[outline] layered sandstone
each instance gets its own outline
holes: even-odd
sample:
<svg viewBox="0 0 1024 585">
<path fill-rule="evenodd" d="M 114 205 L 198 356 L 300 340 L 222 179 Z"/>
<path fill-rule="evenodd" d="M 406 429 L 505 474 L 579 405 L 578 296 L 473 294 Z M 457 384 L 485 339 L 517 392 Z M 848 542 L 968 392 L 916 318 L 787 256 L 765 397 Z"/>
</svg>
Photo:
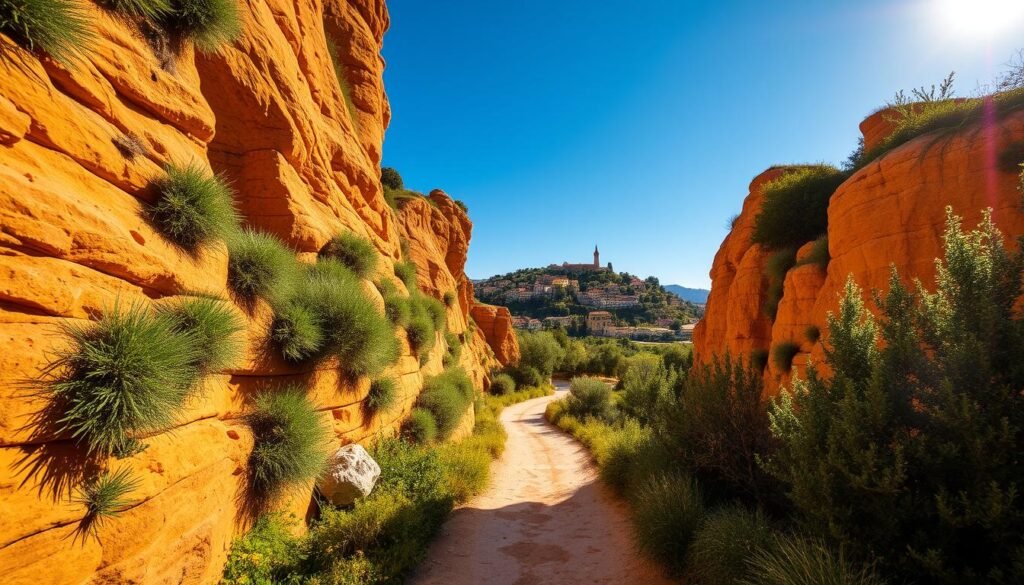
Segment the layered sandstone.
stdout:
<svg viewBox="0 0 1024 585">
<path fill-rule="evenodd" d="M 6 583 L 216 583 L 232 539 L 247 525 L 240 497 L 252 438 L 241 418 L 254 394 L 267 386 L 301 381 L 332 430 L 336 444 L 363 442 L 395 428 L 411 408 L 425 377 L 441 372 L 444 343 L 440 340 L 423 367 L 399 331 L 404 354 L 390 372 L 400 380 L 400 405 L 384 415 L 368 416 L 362 406 L 370 380 L 341 380 L 335 363 L 304 371 L 266 357 L 265 336 L 271 313 L 263 304 L 238 313 L 246 321 L 246 355 L 236 369 L 210 376 L 174 430 L 146 438 L 148 450 L 119 462 L 85 459 L 81 447 L 40 427 L 34 417 L 47 403 L 30 385 L 64 342 L 60 325 L 89 319 L 119 303 L 150 302 L 196 290 L 228 297 L 224 247 L 191 257 L 167 242 L 143 217 L 144 205 L 154 198 L 150 185 L 168 163 L 196 162 L 231 180 L 246 225 L 277 234 L 308 260 L 334 235 L 347 229 L 369 238 L 385 257 L 375 278 L 390 278 L 405 236 L 427 294 L 459 293 L 449 312 L 450 329 L 466 340 L 461 363 L 481 388 L 494 361 L 483 333 L 466 330 L 473 290 L 463 271 L 472 225 L 447 197 L 437 194 L 395 213 L 386 203 L 379 181 L 382 140 L 391 115 L 382 82 L 383 62 L 379 54 L 389 17 L 383 0 L 288 2 L 284 0 L 243 1 L 243 37 L 215 54 L 197 54 L 187 45 L 171 61 L 151 48 L 138 29 L 86 3 L 98 35 L 81 60 L 68 67 L 29 54 L 0 37 L 0 264 L 0 562 Z M 81 483 L 101 466 L 130 467 L 141 480 L 131 507 L 92 536 L 78 532 L 85 510 L 73 497 Z M 335 43 L 352 100 L 347 105 L 327 50 L 328 37 Z M 309 502 L 310 489 L 299 489 L 281 506 L 303 517 Z M 139 155 L 124 152 L 125 142 L 136 144 Z M 369 279 L 365 289 L 381 301 Z"/>
<path fill-rule="evenodd" d="M 839 295 L 850 274 L 864 290 L 886 290 L 891 266 L 895 267 L 906 282 L 917 277 L 931 288 L 935 272 L 935 259 L 941 257 L 946 205 L 951 207 L 969 229 L 976 225 L 984 208 L 993 208 L 993 218 L 1011 245 L 1024 231 L 1017 174 L 1000 168 L 997 155 L 1007 146 L 1024 138 L 1024 112 L 1016 111 L 993 124 L 967 126 L 954 132 L 938 132 L 918 137 L 864 166 L 843 183 L 832 197 L 828 209 L 828 244 L 831 260 L 824 270 L 813 264 L 798 266 L 787 273 L 783 296 L 773 323 L 761 312 L 768 285 L 764 270 L 767 252 L 750 242 L 754 219 L 760 208 L 764 183 L 778 175 L 778 169 L 768 170 L 753 181 L 735 226 L 722 244 L 711 269 L 712 286 L 706 314 L 694 331 L 695 350 L 703 361 L 723 352 L 745 356 L 756 350 L 767 351 L 781 343 L 791 342 L 801 346 L 793 365 L 801 372 L 808 358 L 821 365 L 827 314 L 837 309 Z M 871 116 L 861 125 L 866 144 L 875 145 L 893 128 L 881 112 Z M 790 372 L 780 371 L 770 359 L 765 371 L 766 385 L 772 393 L 788 381 Z M 807 331 L 813 326 L 819 329 L 823 339 L 813 343 Z M 798 251 L 798 261 L 808 253 L 809 245 Z"/>
<path fill-rule="evenodd" d="M 520 351 L 509 310 L 505 307 L 477 303 L 472 306 L 471 315 L 488 344 L 493 350 L 495 357 L 503 366 L 517 363 L 520 358 Z"/>
</svg>

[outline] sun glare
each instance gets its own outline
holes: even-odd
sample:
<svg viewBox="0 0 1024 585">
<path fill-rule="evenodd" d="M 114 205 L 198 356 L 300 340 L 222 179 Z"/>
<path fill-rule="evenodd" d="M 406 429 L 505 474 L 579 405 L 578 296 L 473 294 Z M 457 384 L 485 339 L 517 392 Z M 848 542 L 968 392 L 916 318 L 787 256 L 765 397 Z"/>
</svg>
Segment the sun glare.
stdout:
<svg viewBox="0 0 1024 585">
<path fill-rule="evenodd" d="M 1024 0 L 934 0 L 938 14 L 944 27 L 956 36 L 975 39 L 985 38 L 992 39 L 1010 30 L 1024 21 Z"/>
</svg>

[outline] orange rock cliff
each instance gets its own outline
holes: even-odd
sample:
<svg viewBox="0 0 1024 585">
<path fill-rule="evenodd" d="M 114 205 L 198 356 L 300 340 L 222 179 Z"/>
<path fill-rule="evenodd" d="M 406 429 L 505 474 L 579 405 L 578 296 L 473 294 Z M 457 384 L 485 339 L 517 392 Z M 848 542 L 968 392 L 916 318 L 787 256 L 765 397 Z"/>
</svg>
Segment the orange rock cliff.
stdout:
<svg viewBox="0 0 1024 585">
<path fill-rule="evenodd" d="M 349 230 L 372 241 L 383 258 L 375 278 L 388 278 L 404 253 L 415 263 L 422 291 L 439 299 L 452 290 L 456 300 L 447 308 L 449 329 L 465 342 L 459 363 L 482 390 L 491 368 L 519 354 L 506 311 L 476 328 L 472 285 L 463 272 L 473 225 L 465 213 L 440 191 L 393 210 L 385 201 L 380 181 L 382 142 L 391 114 L 383 87 L 380 48 L 390 20 L 383 0 L 289 2 L 284 0 L 250 0 L 241 3 L 244 25 L 240 39 L 214 53 L 198 53 L 185 44 L 171 63 L 157 54 L 136 27 L 85 2 L 96 34 L 82 58 L 66 66 L 24 51 L 0 34 L 0 240 L 0 562 L 7 585 L 50 583 L 217 583 L 232 539 L 246 527 L 238 497 L 253 439 L 241 415 L 256 391 L 270 385 L 310 379 L 308 394 L 333 432 L 334 445 L 367 440 L 398 425 L 411 408 L 425 377 L 441 372 L 445 344 L 441 337 L 422 367 L 398 329 L 403 355 L 389 371 L 398 379 L 400 405 L 383 416 L 363 414 L 369 379 L 343 380 L 333 367 L 305 371 L 263 356 L 271 312 L 264 303 L 244 312 L 247 349 L 236 369 L 211 375 L 173 430 L 146 437 L 147 450 L 113 463 L 132 470 L 141 480 L 130 507 L 114 521 L 103 523 L 94 538 L 76 532 L 86 510 L 74 497 L 77 481 L 90 470 L 82 448 L 64 436 L 42 432 L 32 423 L 47 399 L 29 388 L 65 341 L 61 324 L 85 323 L 118 303 L 146 303 L 196 290 L 227 297 L 227 249 L 222 245 L 192 257 L 165 240 L 144 217 L 145 205 L 153 201 L 152 183 L 166 164 L 196 162 L 231 181 L 244 224 L 279 236 L 308 261 L 336 234 Z M 341 89 L 327 48 L 332 38 L 350 96 Z M 308 489 L 284 504 L 301 518 L 310 502 Z M 380 306 L 380 296 L 368 279 L 364 286 Z M 127 141 L 139 155 L 125 155 Z"/>
<path fill-rule="evenodd" d="M 941 257 L 947 205 L 962 219 L 965 229 L 975 228 L 985 208 L 992 208 L 994 221 L 1010 245 L 1024 232 L 1018 169 L 1001 168 L 996 155 L 1024 138 L 1024 112 L 1017 110 L 1000 119 L 997 124 L 969 124 L 953 132 L 935 132 L 918 137 L 886 153 L 852 174 L 833 194 L 828 205 L 827 247 L 831 258 L 826 267 L 798 262 L 811 252 L 813 241 L 797 251 L 797 266 L 788 271 L 774 321 L 763 312 L 770 284 L 765 265 L 771 252 L 751 242 L 756 217 L 762 207 L 764 186 L 786 171 L 780 168 L 768 169 L 752 181 L 740 213 L 716 255 L 710 273 L 712 284 L 705 315 L 694 331 L 694 350 L 702 362 L 727 352 L 734 356 L 767 355 L 780 344 L 793 343 L 800 347 L 792 363 L 801 376 L 808 360 L 823 364 L 827 313 L 837 311 L 839 296 L 850 274 L 864 291 L 887 290 L 891 265 L 907 283 L 915 277 L 932 289 L 936 258 Z M 870 116 L 860 125 L 868 151 L 892 132 L 891 112 L 881 111 Z M 767 359 L 764 373 L 767 393 L 773 394 L 790 381 L 792 370 L 781 369 L 774 359 Z M 817 328 L 822 338 L 808 335 Z"/>
</svg>

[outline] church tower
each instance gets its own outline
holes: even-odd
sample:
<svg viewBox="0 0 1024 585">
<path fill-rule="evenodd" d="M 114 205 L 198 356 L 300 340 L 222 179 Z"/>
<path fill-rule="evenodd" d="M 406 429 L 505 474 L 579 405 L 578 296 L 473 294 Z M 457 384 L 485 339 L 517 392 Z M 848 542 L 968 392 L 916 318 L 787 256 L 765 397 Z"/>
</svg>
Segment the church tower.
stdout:
<svg viewBox="0 0 1024 585">
<path fill-rule="evenodd" d="M 594 256 L 594 268 L 600 268 L 600 262 L 599 255 L 600 257 L 599 251 L 597 245 L 595 245 Z"/>
</svg>

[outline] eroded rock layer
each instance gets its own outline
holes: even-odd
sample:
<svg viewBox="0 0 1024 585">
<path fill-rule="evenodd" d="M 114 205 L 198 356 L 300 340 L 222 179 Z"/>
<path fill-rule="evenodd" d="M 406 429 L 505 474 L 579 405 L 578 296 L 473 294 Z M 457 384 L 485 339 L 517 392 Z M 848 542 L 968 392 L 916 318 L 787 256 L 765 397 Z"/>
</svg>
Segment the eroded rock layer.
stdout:
<svg viewBox="0 0 1024 585">
<path fill-rule="evenodd" d="M 0 565 L 7 585 L 50 583 L 217 583 L 231 541 L 247 524 L 240 499 L 252 438 L 241 417 L 260 388 L 292 382 L 303 383 L 337 443 L 362 442 L 396 427 L 411 408 L 425 377 L 441 372 L 444 343 L 441 337 L 423 367 L 399 331 L 403 356 L 389 372 L 399 380 L 399 405 L 384 415 L 367 415 L 362 405 L 370 380 L 344 380 L 330 362 L 311 370 L 289 366 L 265 352 L 270 310 L 264 303 L 238 312 L 246 324 L 246 355 L 236 369 L 211 375 L 172 431 L 146 437 L 146 451 L 110 464 L 131 469 L 141 480 L 130 507 L 91 536 L 80 531 L 85 508 L 73 495 L 98 463 L 83 457 L 83 448 L 35 423 L 47 400 L 31 386 L 65 340 L 60 325 L 88 320 L 118 304 L 145 303 L 198 290 L 227 298 L 227 252 L 223 246 L 191 256 L 166 241 L 144 218 L 144 206 L 155 197 L 150 185 L 167 163 L 196 163 L 230 180 L 246 225 L 279 235 L 307 261 L 334 235 L 349 230 L 370 239 L 385 259 L 363 288 L 383 305 L 371 281 L 391 277 L 393 264 L 402 257 L 401 235 L 407 237 L 423 290 L 440 298 L 449 289 L 458 293 L 448 310 L 449 329 L 465 340 L 460 362 L 481 389 L 488 371 L 497 364 L 482 331 L 467 329 L 473 289 L 463 272 L 471 228 L 470 220 L 442 193 L 393 211 L 386 203 L 379 180 L 382 140 L 391 115 L 382 82 L 383 61 L 379 54 L 389 17 L 383 0 L 247 0 L 241 4 L 245 27 L 240 39 L 212 54 L 197 54 L 186 43 L 173 54 L 153 48 L 137 26 L 86 3 L 97 35 L 81 59 L 68 66 L 31 55 L 0 35 L 0 395 Z M 282 507 L 303 516 L 309 503 L 309 489 L 299 489 Z M 328 49 L 328 38 L 335 44 L 344 82 L 338 82 Z"/>
</svg>

